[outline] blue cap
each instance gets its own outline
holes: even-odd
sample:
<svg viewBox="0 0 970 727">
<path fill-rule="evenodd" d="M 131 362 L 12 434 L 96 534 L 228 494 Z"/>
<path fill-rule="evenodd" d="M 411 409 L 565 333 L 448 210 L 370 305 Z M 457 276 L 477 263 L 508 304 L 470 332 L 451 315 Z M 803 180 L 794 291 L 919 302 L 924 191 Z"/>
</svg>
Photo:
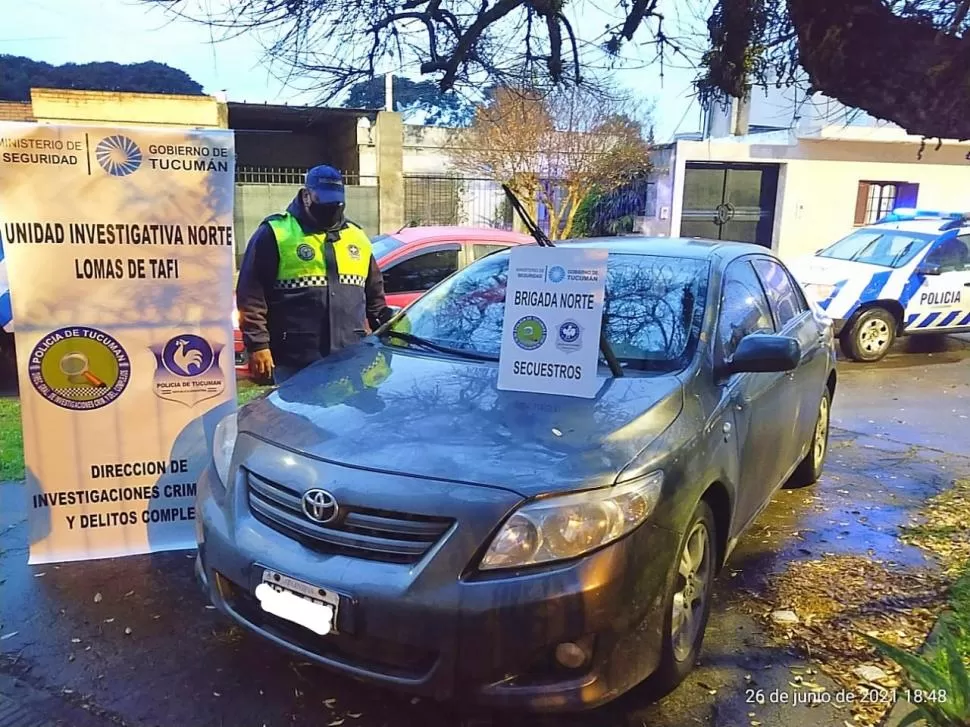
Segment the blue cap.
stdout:
<svg viewBox="0 0 970 727">
<path fill-rule="evenodd" d="M 345 203 L 345 194 L 344 185 L 341 174 L 337 169 L 326 165 L 319 165 L 309 170 L 306 177 L 305 186 L 319 203 Z"/>
</svg>

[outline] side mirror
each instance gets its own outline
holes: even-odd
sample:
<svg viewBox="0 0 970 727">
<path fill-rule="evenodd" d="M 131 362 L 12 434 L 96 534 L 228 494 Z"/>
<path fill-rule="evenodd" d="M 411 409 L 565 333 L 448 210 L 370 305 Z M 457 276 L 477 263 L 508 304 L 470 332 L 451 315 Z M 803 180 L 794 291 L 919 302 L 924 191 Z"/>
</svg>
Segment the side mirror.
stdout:
<svg viewBox="0 0 970 727">
<path fill-rule="evenodd" d="M 931 263 L 924 261 L 916 269 L 916 273 L 925 276 L 934 276 L 942 274 L 942 269 L 939 264 Z"/>
<path fill-rule="evenodd" d="M 797 340 L 782 336 L 759 334 L 750 334 L 741 340 L 734 354 L 725 366 L 724 374 L 768 372 L 785 372 L 793 370 L 798 366 L 801 358 L 800 346 Z"/>
<path fill-rule="evenodd" d="M 397 315 L 402 309 L 402 307 L 400 306 L 399 306 L 392 305 L 388 306 L 392 312 L 393 315 Z"/>
</svg>

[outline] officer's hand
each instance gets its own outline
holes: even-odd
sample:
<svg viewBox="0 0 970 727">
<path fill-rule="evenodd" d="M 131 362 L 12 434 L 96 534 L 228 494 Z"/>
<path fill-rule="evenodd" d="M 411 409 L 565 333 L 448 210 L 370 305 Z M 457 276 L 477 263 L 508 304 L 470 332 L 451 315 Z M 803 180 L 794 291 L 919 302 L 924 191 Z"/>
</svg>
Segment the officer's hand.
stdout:
<svg viewBox="0 0 970 727">
<path fill-rule="evenodd" d="M 271 377 L 274 367 L 274 363 L 272 355 L 269 349 L 264 349 L 251 353 L 250 359 L 250 367 L 252 372 L 260 376 L 267 378 Z"/>
<path fill-rule="evenodd" d="M 381 309 L 377 316 L 378 323 L 381 325 L 384 325 L 394 317 L 394 310 L 386 305 L 385 307 Z"/>
</svg>

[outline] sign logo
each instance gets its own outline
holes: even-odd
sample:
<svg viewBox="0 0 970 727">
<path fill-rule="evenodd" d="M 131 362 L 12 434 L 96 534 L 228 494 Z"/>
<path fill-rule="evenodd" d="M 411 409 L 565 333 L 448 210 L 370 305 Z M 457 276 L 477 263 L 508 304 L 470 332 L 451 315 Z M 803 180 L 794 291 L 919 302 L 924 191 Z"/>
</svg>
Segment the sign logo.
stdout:
<svg viewBox="0 0 970 727">
<path fill-rule="evenodd" d="M 566 352 L 572 352 L 578 350 L 582 347 L 582 327 L 575 321 L 571 319 L 565 321 L 559 326 L 558 335 L 557 348 Z"/>
<path fill-rule="evenodd" d="M 354 260 L 359 260 L 361 255 L 360 250 L 358 246 L 354 244 L 350 244 L 347 249 L 350 257 Z"/>
<path fill-rule="evenodd" d="M 561 266 L 556 265 L 549 268 L 548 271 L 548 281 L 555 283 L 560 283 L 566 278 L 566 270 Z"/>
<path fill-rule="evenodd" d="M 527 316 L 520 319 L 515 324 L 513 328 L 513 338 L 517 346 L 525 350 L 534 350 L 540 347 L 546 339 L 547 335 L 547 328 L 544 322 L 535 316 Z"/>
<path fill-rule="evenodd" d="M 79 411 L 98 409 L 109 404 L 120 396 L 130 381 L 130 358 L 118 341 L 106 333 L 97 329 L 80 326 L 58 329 L 45 336 L 34 348 L 29 357 L 28 372 L 31 383 L 44 399 L 62 408 Z"/>
<path fill-rule="evenodd" d="M 315 255 L 314 249 L 310 245 L 303 243 L 297 247 L 296 253 L 299 258 L 304 261 L 310 261 L 314 259 Z"/>
<path fill-rule="evenodd" d="M 336 519 L 339 509 L 337 502 L 333 495 L 324 490 L 318 489 L 311 489 L 304 494 L 302 500 L 302 508 L 307 517 L 317 523 L 324 524 L 331 522 Z"/>
<path fill-rule="evenodd" d="M 109 175 L 117 177 L 125 177 L 137 171 L 142 164 L 143 158 L 141 150 L 133 140 L 123 135 L 113 135 L 103 139 L 96 147 L 95 155 L 99 164 Z"/>
<path fill-rule="evenodd" d="M 193 334 L 184 334 L 172 338 L 163 345 L 150 348 L 156 359 L 156 368 L 153 385 L 155 394 L 161 399 L 179 402 L 190 407 L 221 394 L 225 388 L 225 377 L 219 365 L 219 357 L 223 348 L 220 344 L 214 346 L 203 337 Z"/>
</svg>

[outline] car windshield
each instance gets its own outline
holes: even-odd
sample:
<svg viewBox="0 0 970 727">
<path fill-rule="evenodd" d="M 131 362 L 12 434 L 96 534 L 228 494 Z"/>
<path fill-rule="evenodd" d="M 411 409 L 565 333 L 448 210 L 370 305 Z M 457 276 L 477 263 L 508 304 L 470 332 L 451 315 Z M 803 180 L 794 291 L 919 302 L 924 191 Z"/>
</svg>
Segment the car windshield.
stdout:
<svg viewBox="0 0 970 727">
<path fill-rule="evenodd" d="M 822 251 L 818 256 L 829 258 L 864 263 L 893 268 L 903 267 L 909 262 L 936 237 L 930 235 L 898 230 L 867 228 L 858 230 Z"/>
<path fill-rule="evenodd" d="M 709 264 L 705 261 L 673 257 L 627 254 L 610 254 L 608 261 L 605 306 L 605 331 L 616 357 L 625 368 L 670 373 L 684 368 L 694 356 L 702 322 L 709 278 Z M 479 357 L 499 358 L 509 262 L 509 252 L 499 252 L 478 261 L 434 288 L 410 306 L 390 328 L 418 338 L 457 353 L 464 351 Z M 407 341 L 390 336 L 385 339 L 393 345 L 407 345 Z"/>
<path fill-rule="evenodd" d="M 390 235 L 379 235 L 371 238 L 373 254 L 375 260 L 379 260 L 391 252 L 403 246 L 404 242 Z"/>
</svg>

